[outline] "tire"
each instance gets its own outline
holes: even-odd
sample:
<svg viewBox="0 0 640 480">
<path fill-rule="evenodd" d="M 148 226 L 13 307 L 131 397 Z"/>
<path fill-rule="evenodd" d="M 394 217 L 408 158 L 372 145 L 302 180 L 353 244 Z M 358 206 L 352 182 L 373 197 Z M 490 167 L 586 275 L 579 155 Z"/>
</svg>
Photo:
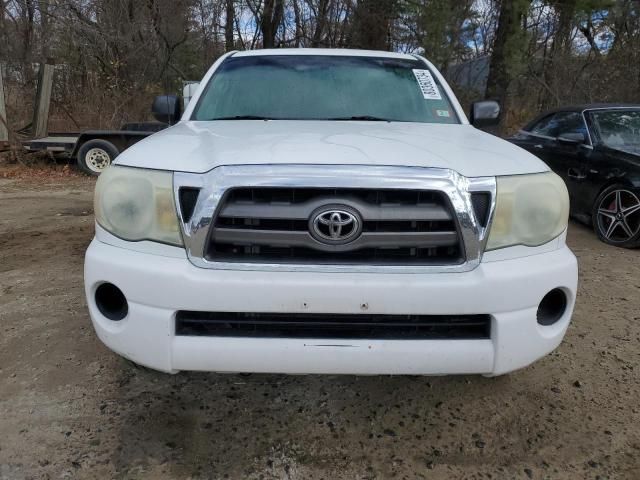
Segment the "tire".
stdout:
<svg viewBox="0 0 640 480">
<path fill-rule="evenodd" d="M 592 214 L 593 227 L 600 240 L 610 245 L 625 248 L 635 248 L 640 246 L 640 190 L 618 184 L 610 186 L 603 190 L 594 203 Z"/>
<path fill-rule="evenodd" d="M 97 176 L 112 163 L 119 153 L 118 149 L 111 143 L 105 140 L 97 139 L 93 139 L 82 144 L 78 151 L 77 158 L 77 164 L 82 171 L 87 174 Z"/>
</svg>

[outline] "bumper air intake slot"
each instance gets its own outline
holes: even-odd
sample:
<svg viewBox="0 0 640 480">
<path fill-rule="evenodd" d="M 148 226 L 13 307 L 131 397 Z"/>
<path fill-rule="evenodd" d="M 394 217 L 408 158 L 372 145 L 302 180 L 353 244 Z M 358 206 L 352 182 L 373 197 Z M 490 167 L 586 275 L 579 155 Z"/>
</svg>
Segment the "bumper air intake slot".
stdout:
<svg viewBox="0 0 640 480">
<path fill-rule="evenodd" d="M 200 192 L 200 188 L 188 187 L 181 187 L 178 194 L 180 206 L 183 222 L 189 222 L 192 218 L 198 197 Z"/>
<path fill-rule="evenodd" d="M 477 192 L 471 194 L 471 198 L 472 204 L 476 218 L 478 222 L 482 227 L 486 227 L 488 223 L 491 204 L 491 194 L 487 192 Z"/>
<path fill-rule="evenodd" d="M 373 339 L 490 339 L 491 315 L 390 315 L 368 314 L 307 314 L 235 312 L 215 312 L 179 311 L 176 315 L 175 332 L 177 336 L 280 338 Z"/>
</svg>

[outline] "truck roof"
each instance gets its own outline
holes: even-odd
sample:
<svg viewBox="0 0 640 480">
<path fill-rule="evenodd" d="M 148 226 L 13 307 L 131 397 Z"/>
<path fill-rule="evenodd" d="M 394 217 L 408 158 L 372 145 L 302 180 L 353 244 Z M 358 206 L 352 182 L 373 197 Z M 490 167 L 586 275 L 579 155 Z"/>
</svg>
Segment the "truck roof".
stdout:
<svg viewBox="0 0 640 480">
<path fill-rule="evenodd" d="M 232 57 L 259 56 L 289 55 L 344 56 L 362 57 L 397 58 L 415 60 L 416 57 L 410 54 L 371 50 L 343 49 L 330 49 L 308 48 L 284 48 L 280 49 L 272 49 L 252 50 L 240 51 L 233 53 Z"/>
</svg>

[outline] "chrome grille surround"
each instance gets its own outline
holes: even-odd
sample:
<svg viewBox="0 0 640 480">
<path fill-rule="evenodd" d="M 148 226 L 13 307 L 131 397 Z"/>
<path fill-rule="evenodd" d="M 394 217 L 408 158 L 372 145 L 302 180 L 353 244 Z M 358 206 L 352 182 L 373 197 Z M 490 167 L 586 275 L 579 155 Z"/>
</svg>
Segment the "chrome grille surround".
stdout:
<svg viewBox="0 0 640 480">
<path fill-rule="evenodd" d="M 477 267 L 481 260 L 495 207 L 496 189 L 495 177 L 467 178 L 451 170 L 435 168 L 355 165 L 310 165 L 292 164 L 270 165 L 241 165 L 217 167 L 204 174 L 174 172 L 174 189 L 179 218 L 184 218 L 178 201 L 180 188 L 189 187 L 201 189 L 190 221 L 180 223 L 188 259 L 197 267 L 227 270 L 341 272 L 429 273 L 470 271 Z M 228 190 L 237 187 L 335 188 L 396 189 L 441 191 L 448 197 L 455 214 L 464 250 L 465 261 L 461 263 L 440 265 L 366 265 L 264 263 L 221 262 L 207 259 L 205 255 L 210 230 L 223 198 Z M 475 216 L 471 198 L 472 192 L 488 192 L 491 196 L 488 225 L 484 228 Z"/>
</svg>

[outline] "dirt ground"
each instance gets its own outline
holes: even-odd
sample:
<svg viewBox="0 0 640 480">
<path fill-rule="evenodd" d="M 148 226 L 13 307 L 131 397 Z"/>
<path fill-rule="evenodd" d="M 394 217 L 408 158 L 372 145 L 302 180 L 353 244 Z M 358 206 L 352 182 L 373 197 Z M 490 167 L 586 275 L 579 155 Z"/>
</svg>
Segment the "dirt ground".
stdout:
<svg viewBox="0 0 640 480">
<path fill-rule="evenodd" d="M 240 375 L 184 373 L 173 376 L 134 368 L 104 347 L 94 335 L 83 298 L 82 267 L 84 250 L 93 235 L 91 179 L 74 176 L 57 179 L 0 179 L 0 478 L 151 478 L 309 479 L 460 478 L 640 479 L 640 252 L 604 246 L 586 226 L 570 225 L 569 242 L 579 259 L 581 279 L 574 320 L 562 345 L 552 354 L 528 368 L 503 377 L 395 377 Z"/>
</svg>

